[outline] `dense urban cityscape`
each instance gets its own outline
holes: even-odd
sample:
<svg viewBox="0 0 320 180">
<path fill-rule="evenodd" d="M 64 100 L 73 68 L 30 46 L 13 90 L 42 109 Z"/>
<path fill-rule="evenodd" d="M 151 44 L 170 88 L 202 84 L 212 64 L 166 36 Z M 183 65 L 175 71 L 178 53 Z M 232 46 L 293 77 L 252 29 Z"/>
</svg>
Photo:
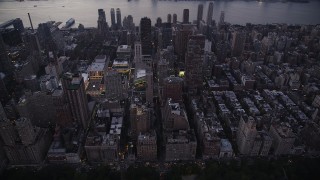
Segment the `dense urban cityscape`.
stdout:
<svg viewBox="0 0 320 180">
<path fill-rule="evenodd" d="M 213 18 L 214 2 L 209 2 L 207 13 L 199 2 L 196 21 L 189 18 L 189 9 L 168 15 L 166 19 L 157 18 L 155 22 L 146 16 L 141 18 L 139 26 L 135 24 L 131 15 L 122 17 L 120 8 L 114 7 L 108 12 L 98 8 L 97 28 L 88 28 L 81 24 L 74 28 L 75 19 L 71 18 L 65 23 L 50 21 L 32 25 L 32 14 L 26 14 L 30 21 L 24 23 L 19 17 L 0 24 L 0 163 L 2 178 L 23 179 L 27 176 L 37 179 L 51 178 L 56 179 L 182 179 L 187 178 L 196 179 L 299 179 L 303 177 L 315 178 L 319 169 L 320 139 L 320 25 L 258 24 L 235 25 L 225 21 L 226 12 L 221 11 L 217 22 Z M 181 13 L 182 21 L 177 20 Z"/>
</svg>

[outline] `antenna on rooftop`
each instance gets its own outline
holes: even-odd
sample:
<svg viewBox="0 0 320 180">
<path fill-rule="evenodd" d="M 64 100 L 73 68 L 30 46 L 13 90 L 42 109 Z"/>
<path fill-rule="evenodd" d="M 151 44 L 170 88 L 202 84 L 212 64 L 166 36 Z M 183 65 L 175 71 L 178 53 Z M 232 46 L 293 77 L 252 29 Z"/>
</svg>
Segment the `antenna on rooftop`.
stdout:
<svg viewBox="0 0 320 180">
<path fill-rule="evenodd" d="M 30 13 L 28 13 L 28 15 L 30 23 L 32 30 L 33 33 L 34 31 L 34 30 L 32 22 L 30 15 Z"/>
</svg>

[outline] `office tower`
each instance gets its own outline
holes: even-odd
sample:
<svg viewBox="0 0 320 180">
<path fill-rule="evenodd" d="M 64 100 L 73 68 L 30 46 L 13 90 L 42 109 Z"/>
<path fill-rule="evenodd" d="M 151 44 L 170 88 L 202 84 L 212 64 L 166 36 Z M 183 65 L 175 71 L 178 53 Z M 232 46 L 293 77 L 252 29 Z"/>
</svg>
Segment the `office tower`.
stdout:
<svg viewBox="0 0 320 180">
<path fill-rule="evenodd" d="M 162 24 L 162 20 L 159 16 L 156 21 L 155 27 L 156 27 L 160 28 Z"/>
<path fill-rule="evenodd" d="M 173 14 L 173 24 L 177 24 L 177 14 Z"/>
<path fill-rule="evenodd" d="M 199 26 L 200 22 L 203 18 L 203 4 L 199 4 L 198 7 L 197 22 L 197 26 L 199 30 Z"/>
<path fill-rule="evenodd" d="M 183 84 L 183 79 L 178 77 L 168 77 L 164 79 L 163 83 L 162 100 L 165 101 L 169 98 L 170 98 L 175 102 L 182 102 Z"/>
<path fill-rule="evenodd" d="M 41 52 L 41 48 L 38 36 L 38 33 L 37 32 L 33 32 L 27 31 L 29 32 L 25 32 L 23 38 L 24 43 L 27 44 L 27 48 L 31 51 L 29 52 L 35 53 L 39 53 Z"/>
<path fill-rule="evenodd" d="M 246 34 L 245 32 L 237 31 L 232 33 L 232 55 L 238 57 L 236 56 L 241 56 L 242 53 L 244 49 L 246 38 Z"/>
<path fill-rule="evenodd" d="M 53 25 L 48 22 L 46 23 L 40 23 L 37 30 L 38 34 L 39 40 L 41 47 L 48 52 L 51 51 L 56 51 L 57 47 L 55 41 L 58 41 L 58 39 L 55 39 L 53 36 L 53 31 L 54 31 L 52 26 Z M 55 31 L 57 31 L 56 29 Z M 57 34 L 59 34 L 58 32 Z"/>
<path fill-rule="evenodd" d="M 162 44 L 161 49 L 166 48 L 168 48 L 166 47 L 172 45 L 172 24 L 170 23 L 163 23 L 162 26 Z"/>
<path fill-rule="evenodd" d="M 117 8 L 116 11 L 117 24 L 117 28 L 120 29 L 121 29 L 122 25 L 121 14 L 121 12 L 119 8 Z"/>
<path fill-rule="evenodd" d="M 87 97 L 85 92 L 85 88 L 84 81 L 82 77 L 72 77 L 72 80 L 70 77 L 66 76 L 64 80 L 63 84 L 65 84 L 68 101 L 70 105 L 71 110 L 74 121 L 78 123 L 78 125 L 84 129 L 86 129 L 88 125 L 89 115 L 88 102 Z"/>
<path fill-rule="evenodd" d="M 172 18 L 171 14 L 168 14 L 167 17 L 167 23 L 172 23 Z"/>
<path fill-rule="evenodd" d="M 187 46 L 187 50 L 185 60 L 186 81 L 187 87 L 188 85 L 189 90 L 197 90 L 197 89 L 202 87 L 203 82 L 201 81 L 203 80 L 202 75 L 203 77 L 202 70 L 202 65 L 204 61 L 204 56 L 205 36 L 203 35 L 193 35 L 189 37 L 189 40 Z"/>
<path fill-rule="evenodd" d="M 115 16 L 115 12 L 114 8 L 111 8 L 110 12 L 111 16 L 111 27 L 114 28 L 115 28 L 116 24 Z"/>
<path fill-rule="evenodd" d="M 189 22 L 189 9 L 184 9 L 183 12 L 183 24 L 188 24 Z"/>
<path fill-rule="evenodd" d="M 134 49 L 134 60 L 135 64 L 141 63 L 142 61 L 142 50 L 141 43 L 139 42 L 135 42 Z"/>
<path fill-rule="evenodd" d="M 209 4 L 207 16 L 207 21 L 206 21 L 208 26 L 212 25 L 213 11 L 213 2 L 210 2 Z"/>
<path fill-rule="evenodd" d="M 64 93 L 62 89 L 56 89 L 52 94 L 52 99 L 55 111 L 55 121 L 58 126 L 65 127 L 69 127 L 71 126 L 73 122 L 72 119 L 71 111 L 68 101 L 67 103 L 67 98 L 65 93 Z"/>
<path fill-rule="evenodd" d="M 137 140 L 137 158 L 141 160 L 145 160 L 149 161 L 156 160 L 157 158 L 157 140 L 155 131 L 153 129 L 153 131 L 145 133 L 140 133 Z"/>
<path fill-rule="evenodd" d="M 151 28 L 151 20 L 149 18 L 145 17 L 141 19 L 140 24 L 140 34 L 142 50 L 142 55 L 151 55 L 152 53 L 153 48 L 152 45 Z"/>
<path fill-rule="evenodd" d="M 13 73 L 13 69 L 14 69 L 13 65 L 9 57 L 8 56 L 5 44 L 1 35 L 0 36 L 0 72 L 2 72 L 6 74 L 10 74 Z"/>
<path fill-rule="evenodd" d="M 185 54 L 187 49 L 188 39 L 189 41 L 189 36 L 193 35 L 196 30 L 196 26 L 191 24 L 178 24 L 177 26 L 173 28 L 173 34 L 175 34 L 174 45 L 174 49 L 176 53 L 177 53 L 180 60 L 184 60 L 185 58 Z"/>
<path fill-rule="evenodd" d="M 97 20 L 98 25 L 98 29 L 99 33 L 105 35 L 105 33 L 109 32 L 108 31 L 108 25 L 106 21 L 106 17 L 105 12 L 103 9 L 98 9 L 98 22 Z"/>
</svg>

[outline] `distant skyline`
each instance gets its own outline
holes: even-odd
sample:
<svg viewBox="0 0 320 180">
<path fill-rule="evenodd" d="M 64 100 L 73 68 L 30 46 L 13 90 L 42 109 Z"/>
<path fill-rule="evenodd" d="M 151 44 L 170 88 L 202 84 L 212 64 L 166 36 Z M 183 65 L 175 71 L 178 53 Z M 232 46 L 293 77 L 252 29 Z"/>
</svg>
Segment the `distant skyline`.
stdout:
<svg viewBox="0 0 320 180">
<path fill-rule="evenodd" d="M 84 0 L 75 0 L 71 1 L 67 0 L 43 1 L 26 1 L 22 2 L 14 1 L 6 1 L 0 0 L 0 23 L 15 18 L 21 18 L 27 28 L 30 26 L 27 15 L 28 11 L 30 13 L 35 26 L 40 23 L 52 20 L 55 21 L 60 21 L 64 23 L 70 18 L 74 18 L 76 22 L 75 27 L 80 23 L 87 27 L 97 27 L 97 9 L 101 8 L 108 12 L 106 18 L 109 25 L 111 25 L 111 18 L 109 13 L 111 8 L 120 8 L 122 19 L 129 14 L 133 16 L 134 23 L 138 25 L 142 17 L 148 16 L 154 25 L 157 17 L 161 17 L 163 22 L 167 20 L 167 14 L 177 13 L 178 21 L 182 21 L 183 9 L 189 9 L 190 15 L 190 21 L 196 20 L 198 4 L 203 4 L 204 19 L 206 19 L 208 7 L 210 1 L 181 1 L 177 2 L 173 1 L 166 1 L 144 0 L 136 1 L 98 0 L 88 3 Z M 221 11 L 225 11 L 225 17 L 226 21 L 235 24 L 244 24 L 248 22 L 256 24 L 277 23 L 300 24 L 316 24 L 320 23 L 320 15 L 318 11 L 320 8 L 320 1 L 310 1 L 310 3 L 295 3 L 244 1 L 214 1 L 213 18 L 217 22 Z"/>
</svg>

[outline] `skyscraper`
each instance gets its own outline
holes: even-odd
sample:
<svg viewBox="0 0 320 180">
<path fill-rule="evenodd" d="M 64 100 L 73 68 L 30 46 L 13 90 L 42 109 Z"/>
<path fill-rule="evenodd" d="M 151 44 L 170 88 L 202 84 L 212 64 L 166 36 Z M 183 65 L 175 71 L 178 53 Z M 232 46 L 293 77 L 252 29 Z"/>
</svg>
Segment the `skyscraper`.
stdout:
<svg viewBox="0 0 320 180">
<path fill-rule="evenodd" d="M 84 129 L 87 128 L 88 124 L 89 116 L 88 102 L 87 97 L 85 91 L 84 81 L 82 77 L 74 77 L 70 80 L 70 76 L 68 77 L 63 77 L 68 79 L 66 79 L 62 80 L 68 82 L 64 84 L 68 86 L 66 86 L 66 89 L 68 100 L 70 104 L 72 115 L 74 119 L 78 124 L 78 125 Z"/>
<path fill-rule="evenodd" d="M 167 17 L 167 23 L 171 23 L 172 21 L 172 19 L 171 14 L 168 14 Z"/>
<path fill-rule="evenodd" d="M 116 24 L 115 19 L 115 12 L 114 8 L 111 8 L 110 12 L 111 16 L 111 27 L 114 28 L 115 28 Z"/>
<path fill-rule="evenodd" d="M 177 22 L 177 14 L 173 14 L 173 24 L 176 24 Z"/>
<path fill-rule="evenodd" d="M 134 60 L 135 64 L 142 62 L 142 52 L 141 43 L 139 42 L 135 42 L 134 49 L 135 49 L 134 54 Z"/>
<path fill-rule="evenodd" d="M 186 54 L 185 61 L 186 79 L 186 83 L 190 91 L 191 90 L 197 90 L 197 89 L 202 87 L 202 65 L 204 60 L 204 56 L 205 36 L 203 35 L 193 35 L 189 37 L 189 41 L 188 41 Z"/>
<path fill-rule="evenodd" d="M 189 22 L 189 9 L 184 9 L 183 12 L 183 22 L 184 24 L 188 24 Z"/>
<path fill-rule="evenodd" d="M 142 55 L 151 55 L 153 46 L 152 48 L 151 26 L 151 20 L 149 18 L 145 17 L 141 19 L 140 24 L 140 34 L 142 50 Z"/>
<path fill-rule="evenodd" d="M 121 12 L 119 8 L 117 8 L 116 11 L 117 24 L 117 28 L 120 29 L 121 29 L 122 25 Z"/>
<path fill-rule="evenodd" d="M 207 18 L 207 22 L 206 20 L 207 24 L 208 25 L 212 25 L 213 10 L 213 2 L 210 2 L 209 4 Z"/>
<path fill-rule="evenodd" d="M 162 20 L 161 17 L 158 17 L 156 21 L 156 22 L 155 26 L 159 28 L 160 28 L 162 24 Z"/>
<path fill-rule="evenodd" d="M 97 20 L 98 25 L 98 29 L 101 34 L 105 35 L 106 32 L 107 34 L 108 29 L 108 25 L 106 21 L 106 17 L 105 12 L 103 9 L 98 9 L 98 22 Z"/>
<path fill-rule="evenodd" d="M 200 21 L 202 20 L 203 16 L 203 4 L 199 4 L 198 7 L 197 22 L 197 27 L 199 28 Z"/>
<path fill-rule="evenodd" d="M 245 32 L 237 31 L 232 34 L 232 55 L 235 56 L 241 56 L 242 53 L 244 49 L 246 38 L 246 34 Z"/>
</svg>

